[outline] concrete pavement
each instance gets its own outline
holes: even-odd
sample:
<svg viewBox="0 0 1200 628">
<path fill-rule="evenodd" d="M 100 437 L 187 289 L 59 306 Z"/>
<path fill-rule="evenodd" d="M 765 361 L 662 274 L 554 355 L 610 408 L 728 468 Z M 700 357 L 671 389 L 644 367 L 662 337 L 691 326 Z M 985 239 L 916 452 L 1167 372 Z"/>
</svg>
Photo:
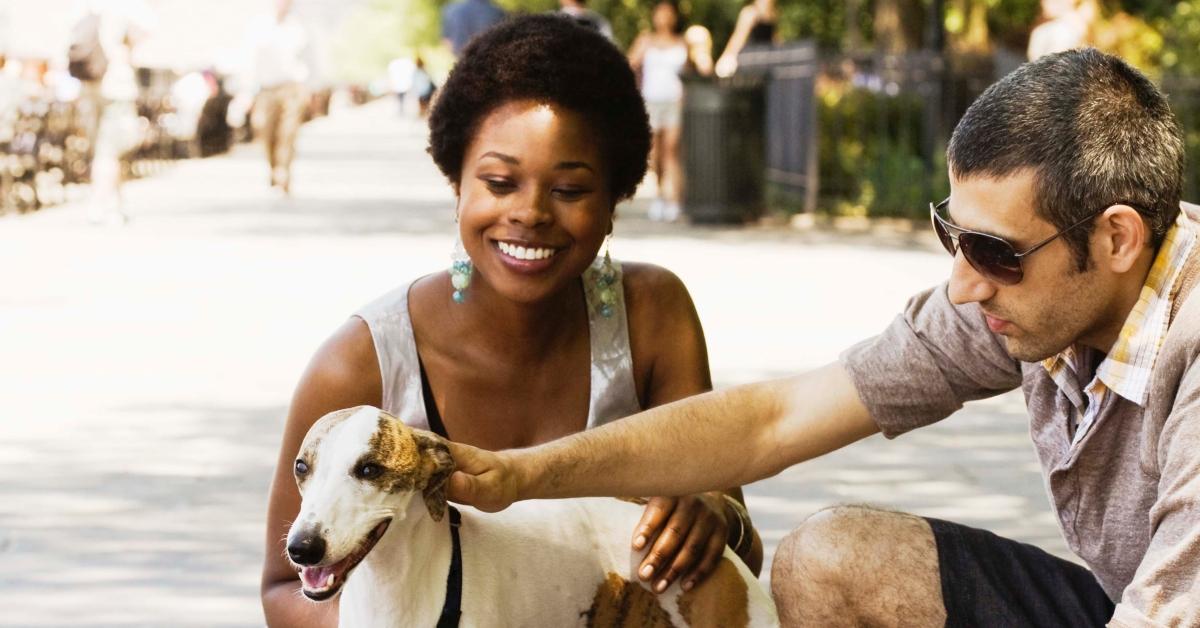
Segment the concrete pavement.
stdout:
<svg viewBox="0 0 1200 628">
<path fill-rule="evenodd" d="M 229 156 L 184 162 L 126 187 L 133 222 L 125 228 L 92 228 L 80 203 L 0 220 L 0 609 L 2 626 L 261 626 L 257 592 L 266 493 L 290 392 L 313 349 L 354 309 L 403 280 L 447 266 L 453 238 L 453 198 L 425 153 L 421 125 L 397 118 L 389 103 L 381 102 L 316 121 L 303 129 L 292 199 L 272 194 L 258 146 L 242 146 Z M 912 293 L 945 277 L 949 262 L 927 238 L 853 236 L 774 229 L 709 229 L 646 222 L 642 200 L 619 209 L 613 256 L 659 263 L 677 272 L 690 287 L 705 327 L 717 386 L 789 374 L 833 360 L 844 347 L 883 328 Z M 944 424 L 888 442 L 876 437 L 747 488 L 749 507 L 770 548 L 809 513 L 833 503 L 866 502 L 979 525 L 1066 555 L 1038 473 L 1019 395 L 977 403 Z"/>
</svg>

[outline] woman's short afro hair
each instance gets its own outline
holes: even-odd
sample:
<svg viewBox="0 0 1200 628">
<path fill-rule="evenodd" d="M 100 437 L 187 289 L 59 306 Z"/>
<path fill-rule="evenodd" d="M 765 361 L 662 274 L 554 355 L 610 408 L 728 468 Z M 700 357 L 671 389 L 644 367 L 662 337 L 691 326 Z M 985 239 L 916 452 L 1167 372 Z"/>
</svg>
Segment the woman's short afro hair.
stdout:
<svg viewBox="0 0 1200 628">
<path fill-rule="evenodd" d="M 513 17 L 474 38 L 450 73 L 430 117 L 430 152 L 436 164 L 454 185 L 460 182 L 465 151 L 483 119 L 496 108 L 514 100 L 532 100 L 561 106 L 584 115 L 604 144 L 601 149 L 610 173 L 610 186 L 614 200 L 630 199 L 646 173 L 651 137 L 645 107 L 632 70 L 622 52 L 596 31 L 577 24 L 567 17 L 550 14 Z"/>
</svg>

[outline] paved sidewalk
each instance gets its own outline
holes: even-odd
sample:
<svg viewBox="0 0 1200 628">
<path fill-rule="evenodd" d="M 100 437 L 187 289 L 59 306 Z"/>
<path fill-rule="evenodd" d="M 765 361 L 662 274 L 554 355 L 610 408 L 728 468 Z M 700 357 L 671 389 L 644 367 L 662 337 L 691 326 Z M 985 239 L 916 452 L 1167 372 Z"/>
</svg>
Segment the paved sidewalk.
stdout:
<svg viewBox="0 0 1200 628">
<path fill-rule="evenodd" d="M 354 309 L 403 280 L 448 265 L 453 235 L 453 198 L 423 150 L 423 131 L 380 102 L 314 122 L 303 129 L 292 199 L 272 195 L 258 146 L 242 146 L 229 156 L 179 163 L 126 189 L 133 222 L 126 228 L 91 228 L 78 204 L 0 220 L 0 445 L 0 626 L 254 626 L 262 623 L 257 597 L 266 492 L 290 390 L 315 347 Z M 925 239 L 843 236 L 776 229 L 709 229 L 649 223 L 640 200 L 621 209 L 612 253 L 620 258 L 653 261 L 676 271 L 691 288 L 708 336 L 715 379 L 720 386 L 794 373 L 835 359 L 842 348 L 883 328 L 913 291 L 943 279 L 949 261 Z M 979 403 L 939 426 L 887 443 L 879 436 L 747 488 L 749 505 L 770 547 L 809 513 L 836 502 L 868 502 L 976 524 L 1065 554 L 1035 463 L 1019 395 Z"/>
</svg>

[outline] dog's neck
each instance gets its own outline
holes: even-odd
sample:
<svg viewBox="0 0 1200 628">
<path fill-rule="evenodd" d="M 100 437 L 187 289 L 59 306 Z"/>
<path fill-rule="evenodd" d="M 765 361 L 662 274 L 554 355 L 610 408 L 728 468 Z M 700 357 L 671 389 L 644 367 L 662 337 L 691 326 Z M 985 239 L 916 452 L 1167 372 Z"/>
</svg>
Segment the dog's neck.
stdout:
<svg viewBox="0 0 1200 628">
<path fill-rule="evenodd" d="M 447 576 L 450 568 L 452 548 L 448 517 L 434 523 L 419 496 L 411 502 L 404 520 L 394 520 L 385 534 L 350 577 L 346 586 L 349 599 L 343 598 L 341 610 L 344 625 L 357 625 L 347 621 L 347 604 L 360 605 L 365 617 L 403 617 L 407 626 L 435 626 L 445 603 Z"/>
</svg>

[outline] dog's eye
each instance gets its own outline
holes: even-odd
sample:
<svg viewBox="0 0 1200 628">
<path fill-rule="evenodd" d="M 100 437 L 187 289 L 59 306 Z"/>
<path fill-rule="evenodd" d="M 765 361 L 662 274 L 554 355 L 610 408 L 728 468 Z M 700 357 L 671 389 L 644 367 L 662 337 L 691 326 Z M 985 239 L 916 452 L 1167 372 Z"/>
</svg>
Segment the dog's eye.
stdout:
<svg viewBox="0 0 1200 628">
<path fill-rule="evenodd" d="M 306 474 L 309 470 L 308 464 L 303 460 L 298 459 L 295 463 L 294 469 L 296 476 L 302 476 Z"/>
<path fill-rule="evenodd" d="M 370 480 L 379 476 L 382 472 L 382 468 L 376 464 L 368 462 L 364 462 L 359 464 L 358 464 L 354 470 L 355 477 L 362 480 Z"/>
</svg>

